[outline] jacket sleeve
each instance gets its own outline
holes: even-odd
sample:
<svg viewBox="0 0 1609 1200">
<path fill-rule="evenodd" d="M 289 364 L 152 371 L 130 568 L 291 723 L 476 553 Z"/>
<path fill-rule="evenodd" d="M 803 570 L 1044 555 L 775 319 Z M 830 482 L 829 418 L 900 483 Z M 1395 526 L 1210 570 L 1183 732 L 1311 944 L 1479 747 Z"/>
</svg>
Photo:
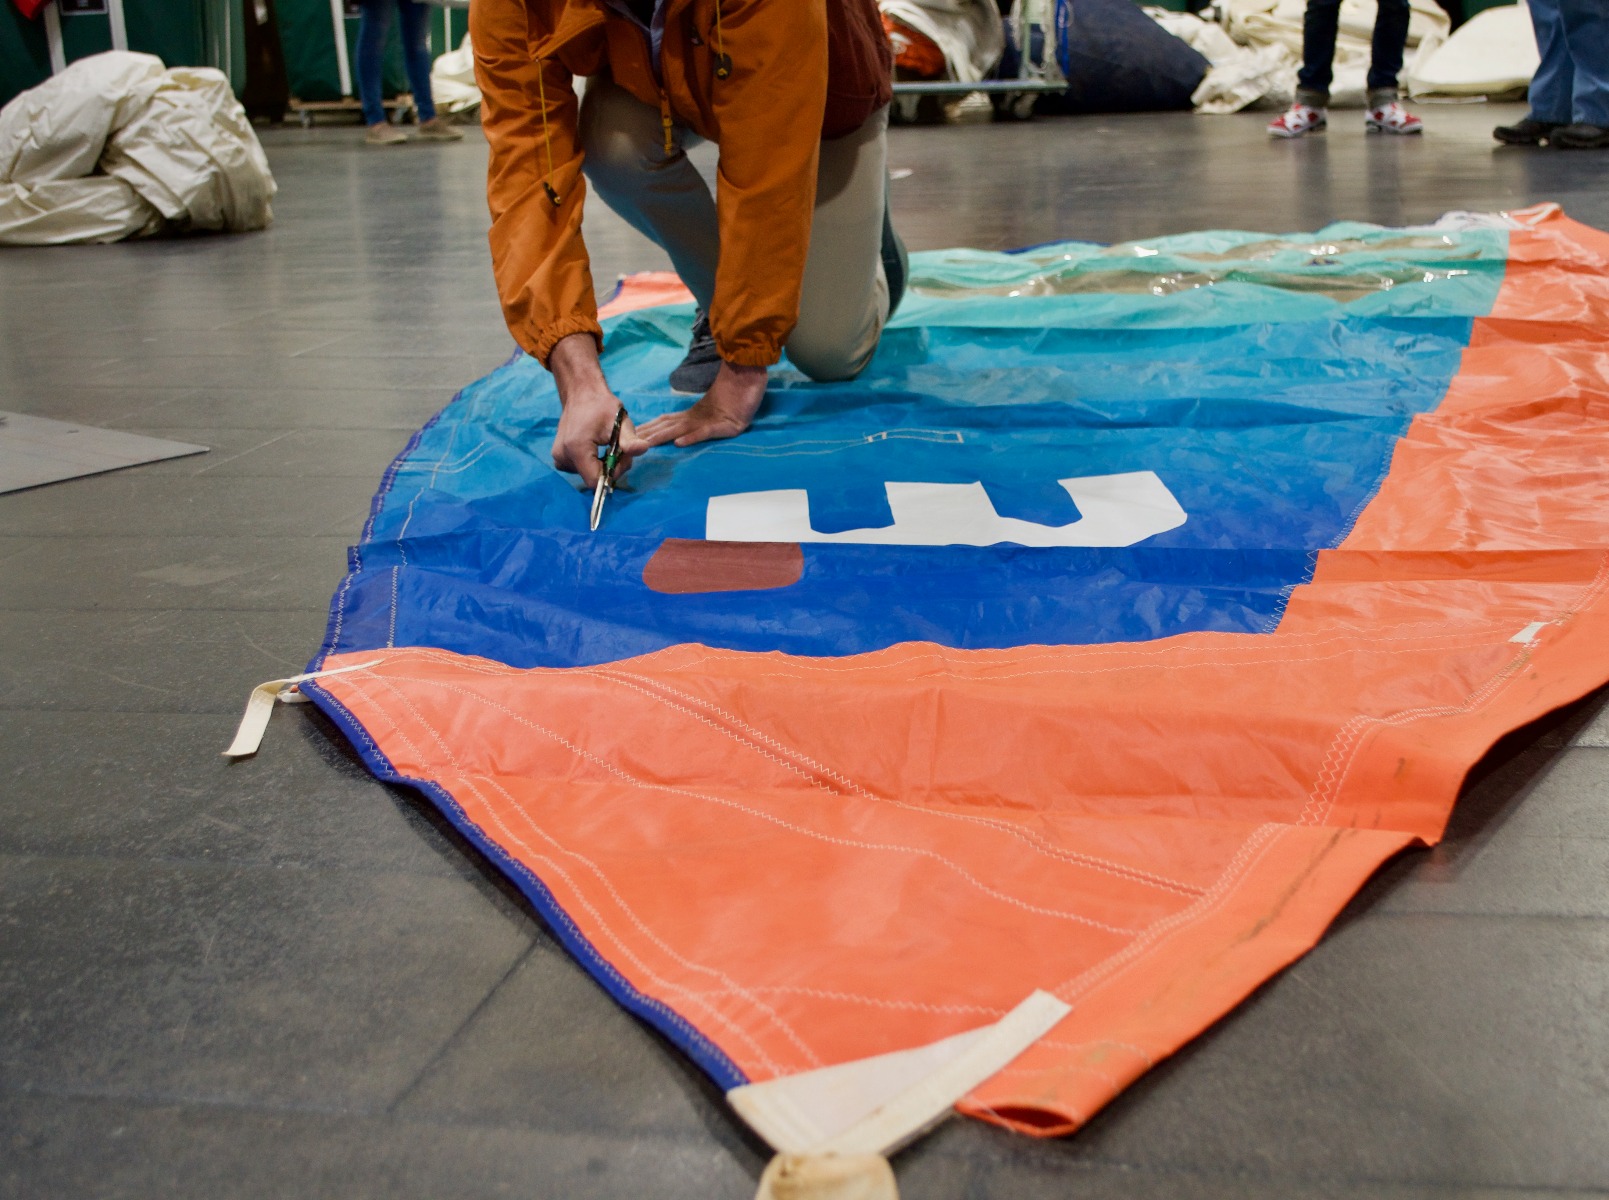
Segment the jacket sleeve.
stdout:
<svg viewBox="0 0 1609 1200">
<path fill-rule="evenodd" d="M 723 48 L 732 61 L 730 78 L 712 81 L 713 103 L 719 134 L 717 205 L 721 249 L 710 324 L 721 356 L 734 364 L 755 366 L 775 363 L 796 323 L 815 200 L 822 122 L 827 90 L 828 51 L 825 0 L 721 0 Z"/>
<path fill-rule="evenodd" d="M 585 189 L 578 129 L 578 106 L 570 71 L 556 59 L 539 60 L 534 50 L 551 31 L 544 28 L 528 0 L 475 0 L 470 17 L 476 79 L 482 94 L 482 123 L 489 145 L 488 199 L 492 222 L 489 238 L 495 279 L 506 321 L 517 343 L 545 365 L 554 345 L 563 337 L 586 331 L 602 344 L 594 291 L 581 228 Z"/>
</svg>

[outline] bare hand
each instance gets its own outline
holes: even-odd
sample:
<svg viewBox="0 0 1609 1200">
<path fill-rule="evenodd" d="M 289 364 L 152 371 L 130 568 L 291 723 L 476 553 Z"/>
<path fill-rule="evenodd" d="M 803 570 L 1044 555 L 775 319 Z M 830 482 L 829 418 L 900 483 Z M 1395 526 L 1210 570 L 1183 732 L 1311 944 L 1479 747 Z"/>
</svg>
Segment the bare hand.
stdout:
<svg viewBox="0 0 1609 1200">
<path fill-rule="evenodd" d="M 595 487 L 601 470 L 596 448 L 609 445 L 620 402 L 606 382 L 598 361 L 596 344 L 590 334 L 576 334 L 559 341 L 549 359 L 563 409 L 551 451 L 555 468 L 579 474 L 586 489 Z M 621 462 L 614 477 L 618 480 L 626 474 L 633 458 L 647 450 L 651 444 L 638 434 L 629 416 L 622 421 L 620 437 Z"/>
<path fill-rule="evenodd" d="M 706 441 L 733 437 L 747 429 L 763 401 L 767 377 L 766 367 L 738 366 L 723 362 L 715 381 L 707 393 L 690 408 L 658 417 L 646 423 L 640 432 L 649 447 L 670 443 L 683 447 Z"/>
</svg>

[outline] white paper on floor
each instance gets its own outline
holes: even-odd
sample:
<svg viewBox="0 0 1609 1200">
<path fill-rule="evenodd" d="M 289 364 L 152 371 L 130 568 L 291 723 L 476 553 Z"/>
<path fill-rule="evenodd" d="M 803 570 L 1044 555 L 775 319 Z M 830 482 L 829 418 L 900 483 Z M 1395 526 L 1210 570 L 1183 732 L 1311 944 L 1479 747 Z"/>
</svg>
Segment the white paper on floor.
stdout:
<svg viewBox="0 0 1609 1200">
<path fill-rule="evenodd" d="M 0 494 L 136 465 L 207 452 L 208 447 L 0 411 Z"/>
</svg>

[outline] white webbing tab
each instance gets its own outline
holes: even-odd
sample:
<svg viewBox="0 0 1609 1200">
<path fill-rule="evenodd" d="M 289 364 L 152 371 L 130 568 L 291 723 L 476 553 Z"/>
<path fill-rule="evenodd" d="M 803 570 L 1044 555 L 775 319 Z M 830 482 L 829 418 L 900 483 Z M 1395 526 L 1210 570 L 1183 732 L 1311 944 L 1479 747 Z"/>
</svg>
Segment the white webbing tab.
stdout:
<svg viewBox="0 0 1609 1200">
<path fill-rule="evenodd" d="M 233 741 L 223 754 L 227 758 L 240 758 L 255 754 L 259 749 L 276 701 L 287 703 L 307 702 L 308 698 L 293 690 L 298 683 L 376 666 L 382 659 L 325 671 L 314 672 L 286 678 L 267 681 L 253 689 Z"/>
<path fill-rule="evenodd" d="M 1070 1006 L 1046 992 L 1036 991 L 998 1022 L 927 1045 L 731 1089 L 727 1095 L 734 1108 L 756 1132 L 784 1155 L 846 1155 L 889 1154 L 944 1118 L 957 1101 L 1002 1069 L 1065 1017 Z"/>
<path fill-rule="evenodd" d="M 1534 643 L 1538 634 L 1548 626 L 1549 622 L 1534 621 L 1519 631 L 1509 639 L 1510 643 L 1525 645 L 1529 646 Z"/>
</svg>

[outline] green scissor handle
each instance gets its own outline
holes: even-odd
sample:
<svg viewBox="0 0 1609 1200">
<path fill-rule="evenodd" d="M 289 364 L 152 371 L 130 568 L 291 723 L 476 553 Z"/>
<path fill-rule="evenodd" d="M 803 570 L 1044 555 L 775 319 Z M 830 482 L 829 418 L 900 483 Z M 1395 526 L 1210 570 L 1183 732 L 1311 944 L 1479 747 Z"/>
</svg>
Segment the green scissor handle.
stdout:
<svg viewBox="0 0 1609 1200">
<path fill-rule="evenodd" d="M 621 459 L 620 440 L 622 425 L 627 413 L 622 404 L 617 410 L 607 448 L 600 454 L 600 471 L 594 494 L 590 516 L 590 529 L 595 532 L 601 520 L 604 501 L 614 489 L 614 475 Z"/>
</svg>

